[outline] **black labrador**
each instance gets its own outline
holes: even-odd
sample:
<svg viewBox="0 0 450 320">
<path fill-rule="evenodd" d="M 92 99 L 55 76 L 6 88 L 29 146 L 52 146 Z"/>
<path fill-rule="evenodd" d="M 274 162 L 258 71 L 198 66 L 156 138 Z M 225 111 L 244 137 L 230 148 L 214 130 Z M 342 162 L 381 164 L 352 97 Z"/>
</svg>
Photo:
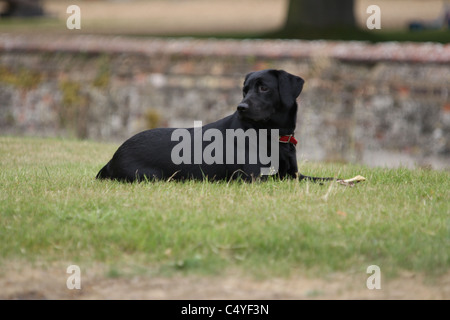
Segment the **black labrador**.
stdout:
<svg viewBox="0 0 450 320">
<path fill-rule="evenodd" d="M 332 178 L 309 177 L 298 173 L 296 154 L 296 140 L 293 135 L 296 126 L 297 108 L 296 99 L 302 91 L 304 79 L 281 70 L 270 69 L 250 73 L 246 75 L 243 88 L 243 99 L 233 114 L 210 124 L 186 129 L 161 128 L 144 131 L 133 136 L 121 145 L 110 160 L 97 174 L 97 179 L 112 179 L 131 182 L 136 181 L 160 179 L 171 180 L 197 179 L 220 180 L 242 179 L 248 181 L 276 174 L 281 179 L 289 177 L 317 181 L 331 180 Z"/>
</svg>

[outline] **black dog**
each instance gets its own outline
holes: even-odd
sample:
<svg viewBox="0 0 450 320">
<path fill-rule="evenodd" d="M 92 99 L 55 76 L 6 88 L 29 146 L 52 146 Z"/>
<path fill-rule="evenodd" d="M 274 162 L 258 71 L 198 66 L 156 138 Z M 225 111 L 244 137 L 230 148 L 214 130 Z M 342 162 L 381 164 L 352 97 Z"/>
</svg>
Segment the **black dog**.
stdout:
<svg viewBox="0 0 450 320">
<path fill-rule="evenodd" d="M 256 149 L 250 149 L 250 134 L 245 136 L 247 144 L 228 134 L 232 131 L 243 134 L 252 131 L 256 133 L 257 142 L 253 141 L 253 146 L 268 146 L 266 155 L 277 156 L 278 162 L 275 171 L 280 178 L 288 177 L 324 181 L 332 178 L 307 177 L 298 173 L 295 145 L 297 142 L 293 136 L 296 125 L 297 107 L 296 99 L 302 91 L 304 80 L 284 71 L 271 69 L 250 73 L 246 76 L 243 89 L 243 100 L 237 107 L 237 111 L 231 115 L 220 120 L 202 127 L 185 129 L 163 128 L 148 130 L 135 135 L 123 143 L 118 149 L 111 160 L 97 174 L 98 179 L 113 179 L 132 182 L 137 181 L 159 179 L 174 179 L 178 180 L 191 179 L 226 180 L 240 178 L 244 180 L 252 180 L 261 176 L 262 169 L 267 167 L 267 161 L 263 163 L 261 156 L 251 159 Z M 180 139 L 183 136 L 188 147 L 182 148 Z M 205 136 L 208 130 L 213 133 L 214 139 Z M 267 143 L 276 139 L 276 147 Z M 181 135 L 175 130 L 184 130 Z M 201 156 L 210 156 L 206 161 Z M 263 137 L 267 144 L 260 141 Z M 198 137 L 202 139 L 198 145 Z M 274 138 L 274 132 L 279 134 Z M 211 141 L 210 145 L 204 141 Z M 211 147 L 215 143 L 216 148 Z"/>
</svg>

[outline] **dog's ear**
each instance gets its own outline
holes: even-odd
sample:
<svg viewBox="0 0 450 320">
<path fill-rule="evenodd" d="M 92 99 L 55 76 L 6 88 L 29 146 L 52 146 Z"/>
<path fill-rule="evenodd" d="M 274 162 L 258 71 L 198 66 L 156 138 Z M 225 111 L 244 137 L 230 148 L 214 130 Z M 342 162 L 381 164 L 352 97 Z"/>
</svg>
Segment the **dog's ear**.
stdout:
<svg viewBox="0 0 450 320">
<path fill-rule="evenodd" d="M 278 83 L 280 99 L 283 105 L 287 107 L 291 107 L 296 102 L 296 98 L 300 95 L 305 81 L 300 77 L 290 74 L 285 71 L 281 70 L 277 70 L 278 78 Z"/>
</svg>

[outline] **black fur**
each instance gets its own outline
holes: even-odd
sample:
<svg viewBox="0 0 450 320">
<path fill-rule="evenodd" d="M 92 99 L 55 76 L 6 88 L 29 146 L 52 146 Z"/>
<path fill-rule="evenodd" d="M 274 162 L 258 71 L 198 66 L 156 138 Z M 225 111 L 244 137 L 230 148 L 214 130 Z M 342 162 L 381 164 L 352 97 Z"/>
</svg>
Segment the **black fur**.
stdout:
<svg viewBox="0 0 450 320">
<path fill-rule="evenodd" d="M 244 164 L 220 164 L 216 163 L 210 164 L 203 163 L 197 164 L 174 164 L 171 158 L 172 149 L 180 142 L 170 140 L 175 128 L 160 128 L 145 131 L 135 135 L 121 145 L 111 159 L 100 171 L 97 175 L 97 179 L 115 179 L 128 182 L 157 179 L 173 179 L 177 180 L 190 179 L 226 180 L 240 178 L 247 180 L 252 180 L 260 177 L 260 169 L 265 166 L 259 161 L 255 164 L 250 164 L 248 160 L 248 144 L 245 145 L 246 160 Z M 202 126 L 202 133 L 211 128 L 218 129 L 225 138 L 227 129 L 257 129 L 269 129 L 278 129 L 280 135 L 289 135 L 294 133 L 296 125 L 297 107 L 296 99 L 302 91 L 304 79 L 281 70 L 271 69 L 249 73 L 245 78 L 243 89 L 243 99 L 233 114 L 215 122 Z M 329 180 L 330 178 L 307 177 L 298 173 L 295 145 L 288 143 L 279 143 L 279 164 L 278 177 L 283 178 L 295 178 L 315 180 Z M 188 129 L 192 141 L 194 141 L 194 127 Z M 236 160 L 238 144 L 234 142 L 234 155 Z M 203 151 L 209 142 L 205 141 L 202 146 Z M 224 146 L 223 153 L 225 161 L 226 150 Z M 194 150 L 192 145 L 191 156 Z"/>
</svg>

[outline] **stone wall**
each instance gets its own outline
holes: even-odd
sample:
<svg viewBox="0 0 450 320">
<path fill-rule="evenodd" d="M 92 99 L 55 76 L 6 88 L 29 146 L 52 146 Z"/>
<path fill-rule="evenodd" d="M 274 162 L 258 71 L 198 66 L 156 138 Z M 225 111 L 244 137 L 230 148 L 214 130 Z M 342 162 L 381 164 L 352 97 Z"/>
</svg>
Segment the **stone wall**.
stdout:
<svg viewBox="0 0 450 320">
<path fill-rule="evenodd" d="M 417 44 L 307 41 L 218 40 L 170 39 L 143 39 L 97 36 L 36 36 L 0 34 L 0 134 L 72 137 L 119 142 L 144 129 L 165 126 L 192 126 L 194 120 L 210 122 L 232 113 L 241 99 L 241 87 L 245 74 L 251 71 L 268 68 L 282 69 L 305 78 L 306 84 L 298 101 L 300 105 L 296 135 L 300 142 L 298 150 L 300 160 L 342 161 L 387 166 L 428 166 L 450 169 L 450 46 L 430 43 Z"/>
</svg>

